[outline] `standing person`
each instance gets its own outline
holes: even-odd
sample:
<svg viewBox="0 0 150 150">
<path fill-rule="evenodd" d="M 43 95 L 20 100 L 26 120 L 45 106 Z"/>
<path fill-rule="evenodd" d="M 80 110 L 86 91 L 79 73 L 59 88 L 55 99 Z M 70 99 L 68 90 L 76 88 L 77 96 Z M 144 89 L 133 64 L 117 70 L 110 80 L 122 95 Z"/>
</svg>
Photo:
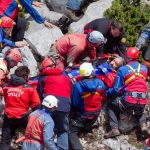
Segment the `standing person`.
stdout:
<svg viewBox="0 0 150 150">
<path fill-rule="evenodd" d="M 28 124 L 25 133 L 25 139 L 24 141 L 22 150 L 43 150 L 46 148 L 49 150 L 58 150 L 54 142 L 54 122 L 52 118 L 51 119 L 51 114 L 58 106 L 58 101 L 55 96 L 49 95 L 44 98 L 42 104 L 43 107 L 40 109 L 38 109 L 30 114 L 28 121 Z"/>
<path fill-rule="evenodd" d="M 71 118 L 69 131 L 69 142 L 72 150 L 83 150 L 81 143 L 80 143 L 78 135 L 81 130 L 83 130 L 90 129 L 97 119 L 101 109 L 101 104 L 104 99 L 105 99 L 105 95 L 104 92 L 106 88 L 103 82 L 92 75 L 92 73 L 94 69 L 91 63 L 82 63 L 79 70 L 80 71 L 80 75 L 84 77 L 83 78 L 82 80 L 77 82 L 73 85 L 72 102 L 72 106 L 77 109 L 75 117 Z"/>
<path fill-rule="evenodd" d="M 4 94 L 5 105 L 4 114 L 4 120 L 2 128 L 2 129 L 1 150 L 8 150 L 10 149 L 10 145 L 12 138 L 14 135 L 17 128 L 22 127 L 26 128 L 29 112 L 30 112 L 29 109 L 35 110 L 40 104 L 40 100 L 37 91 L 31 87 L 27 84 L 28 80 L 28 77 L 30 72 L 27 66 L 20 66 L 15 70 L 15 74 L 11 75 L 10 81 L 9 82 L 7 86 L 3 88 Z"/>
<path fill-rule="evenodd" d="M 107 40 L 106 44 L 104 46 L 100 52 L 99 53 L 100 56 L 102 52 L 106 54 L 108 53 L 110 54 L 117 53 L 117 54 L 125 59 L 126 46 L 125 42 L 126 43 L 125 33 L 124 33 L 122 24 L 119 22 L 112 20 L 105 19 L 103 18 L 98 18 L 100 19 L 96 19 L 90 22 L 86 25 L 85 25 L 84 29 L 84 33 L 86 34 L 94 30 L 101 32 Z"/>
<path fill-rule="evenodd" d="M 1 0 L 0 3 L 0 17 L 7 16 L 13 19 L 16 23 L 16 27 L 14 28 L 15 32 L 16 32 L 16 30 L 17 28 L 19 32 L 17 33 L 14 33 L 14 32 L 13 30 L 14 35 L 13 33 L 13 37 L 15 38 L 12 38 L 16 40 L 14 41 L 20 40 L 18 41 L 23 40 L 26 24 L 26 23 L 22 18 L 20 21 L 20 17 L 18 21 L 18 16 L 19 8 L 24 8 L 33 18 L 36 22 L 40 24 L 44 24 L 45 26 L 50 28 L 54 26 L 50 23 L 40 15 L 37 11 L 32 5 L 34 5 L 38 7 L 40 7 L 41 3 L 32 1 L 33 0 Z M 22 36 L 22 37 L 20 36 L 21 34 Z"/>
<path fill-rule="evenodd" d="M 0 26 L 0 49 L 4 48 L 5 46 L 16 47 L 22 47 L 27 45 L 27 42 L 23 41 L 20 41 L 14 42 L 10 40 L 9 41 L 9 37 L 13 36 L 12 35 L 12 31 L 14 26 L 14 22 L 11 18 L 4 16 L 6 17 L 2 17 L 1 19 Z"/>
<path fill-rule="evenodd" d="M 146 137 L 149 136 L 149 132 L 148 132 L 146 123 L 146 119 L 143 112 L 148 100 L 148 94 L 147 96 L 148 91 L 146 82 L 147 74 L 147 68 L 143 65 L 138 62 L 138 61 L 140 54 L 139 50 L 135 47 L 132 47 L 128 48 L 126 53 L 127 61 L 127 65 L 123 66 L 118 69 L 117 74 L 114 85 L 115 86 L 107 91 L 107 96 L 109 97 L 112 95 L 120 95 L 121 93 L 121 103 L 127 113 L 132 113 L 139 124 L 142 132 L 142 136 Z M 111 109 L 115 113 L 109 113 L 109 118 L 111 129 L 111 131 L 106 134 L 105 133 L 105 138 L 115 137 L 116 136 L 120 135 L 120 131 L 118 129 L 118 120 L 116 114 L 116 110 L 113 106 Z"/>
<path fill-rule="evenodd" d="M 54 57 L 54 55 L 57 55 L 58 57 L 56 61 L 56 67 L 59 68 L 63 70 L 64 68 L 70 64 L 75 64 L 79 62 L 81 55 L 88 53 L 87 55 L 88 55 L 90 60 L 94 60 L 96 57 L 96 48 L 103 46 L 105 44 L 106 40 L 103 35 L 99 32 L 98 31 L 94 31 L 88 34 L 69 34 L 65 35 L 58 40 L 54 45 L 48 55 Z"/>
<path fill-rule="evenodd" d="M 144 30 L 141 34 L 139 38 L 136 43 L 136 47 L 140 50 L 146 43 L 147 42 L 150 40 L 150 21 Z M 149 71 L 150 74 L 150 43 L 146 49 L 145 48 L 143 55 L 144 53 L 144 65 L 146 65 L 148 67 Z"/>
<path fill-rule="evenodd" d="M 41 66 L 41 73 L 40 75 L 38 84 L 37 89 L 40 96 L 41 100 L 46 96 L 51 95 L 55 96 L 58 100 L 58 106 L 55 112 L 52 113 L 52 117 L 54 121 L 55 125 L 55 127 L 57 130 L 57 145 L 58 149 L 63 150 L 68 150 L 68 135 L 69 121 L 68 116 L 70 111 L 70 107 L 71 99 L 70 101 L 71 89 L 71 82 L 70 78 L 64 75 L 63 76 L 63 71 L 60 69 L 56 68 L 56 64 L 53 62 L 51 58 L 45 58 L 42 63 Z"/>
</svg>

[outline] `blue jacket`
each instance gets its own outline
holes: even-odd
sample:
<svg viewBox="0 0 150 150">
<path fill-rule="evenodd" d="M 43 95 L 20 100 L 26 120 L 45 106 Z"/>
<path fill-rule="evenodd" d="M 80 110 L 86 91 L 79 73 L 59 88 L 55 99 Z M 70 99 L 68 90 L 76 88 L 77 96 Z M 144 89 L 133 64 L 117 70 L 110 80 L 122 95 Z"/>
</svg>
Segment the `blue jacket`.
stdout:
<svg viewBox="0 0 150 150">
<path fill-rule="evenodd" d="M 0 16 L 7 16 L 13 19 L 13 20 L 17 17 L 18 13 L 18 2 L 17 4 L 16 0 L 1 0 L 0 3 Z M 32 5 L 32 0 L 18 0 L 22 6 L 33 18 L 36 22 L 41 24 L 44 23 L 45 20 Z"/>
<path fill-rule="evenodd" d="M 135 70 L 136 70 L 137 72 L 139 63 L 136 61 L 131 61 L 126 65 L 119 68 L 117 72 L 117 75 L 115 80 L 114 87 L 107 90 L 107 96 L 115 95 L 119 95 L 119 94 L 123 95 L 122 98 L 122 100 L 125 100 L 129 102 L 130 103 L 136 103 L 136 101 L 137 99 L 132 98 L 129 96 L 125 96 L 125 93 L 128 92 L 142 92 L 146 93 L 147 92 L 147 88 L 146 81 L 145 82 L 147 75 L 147 69 L 144 65 L 140 64 L 140 73 L 144 78 L 137 76 L 129 82 L 127 83 L 125 83 L 134 73 L 127 65 L 129 65 Z M 145 99 L 144 102 L 145 104 Z"/>
<path fill-rule="evenodd" d="M 1 27 L 0 29 L 0 41 L 1 47 L 0 45 L 1 49 L 3 46 L 7 46 L 14 47 L 16 46 L 14 42 L 5 38 L 4 33 Z"/>
<path fill-rule="evenodd" d="M 141 49 L 141 48 L 146 42 L 146 41 L 150 39 L 150 21 L 147 26 L 141 34 L 136 44 L 136 47 L 140 49 Z"/>
<path fill-rule="evenodd" d="M 86 113 L 89 113 L 96 112 L 100 111 L 101 105 L 101 101 L 104 100 L 104 91 L 106 88 L 103 82 L 103 81 L 100 80 L 96 78 L 92 78 L 88 79 L 84 79 L 80 81 L 75 83 L 73 87 L 72 98 L 72 106 L 77 108 L 82 116 L 83 115 Z M 85 96 L 88 95 L 89 93 L 89 96 Z"/>
<path fill-rule="evenodd" d="M 37 110 L 31 113 L 31 115 L 29 117 L 28 124 L 25 133 L 25 140 L 23 144 L 23 150 L 44 150 L 44 146 L 45 147 L 49 150 L 58 150 L 54 142 L 54 137 L 53 139 L 54 133 L 54 121 L 52 119 L 49 111 L 45 109 L 41 109 L 43 110 Z"/>
</svg>

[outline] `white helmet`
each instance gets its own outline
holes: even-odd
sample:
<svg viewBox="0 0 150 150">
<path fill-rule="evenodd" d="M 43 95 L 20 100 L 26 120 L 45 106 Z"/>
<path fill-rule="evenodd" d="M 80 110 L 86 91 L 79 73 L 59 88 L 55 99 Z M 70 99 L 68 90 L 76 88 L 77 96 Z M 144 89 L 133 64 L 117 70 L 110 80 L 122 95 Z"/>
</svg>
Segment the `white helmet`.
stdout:
<svg viewBox="0 0 150 150">
<path fill-rule="evenodd" d="M 90 76 L 92 73 L 94 69 L 91 63 L 86 62 L 82 64 L 81 63 L 79 70 L 81 76 Z"/>
<path fill-rule="evenodd" d="M 97 31 L 93 31 L 89 33 L 88 37 L 88 41 L 92 43 L 95 43 L 101 45 L 106 43 L 107 41 L 107 40 L 103 35 L 101 32 Z"/>
<path fill-rule="evenodd" d="M 57 107 L 58 105 L 58 100 L 56 99 L 57 98 L 51 95 L 49 95 L 47 96 L 43 99 L 42 105 L 47 107 L 50 108 Z"/>
</svg>

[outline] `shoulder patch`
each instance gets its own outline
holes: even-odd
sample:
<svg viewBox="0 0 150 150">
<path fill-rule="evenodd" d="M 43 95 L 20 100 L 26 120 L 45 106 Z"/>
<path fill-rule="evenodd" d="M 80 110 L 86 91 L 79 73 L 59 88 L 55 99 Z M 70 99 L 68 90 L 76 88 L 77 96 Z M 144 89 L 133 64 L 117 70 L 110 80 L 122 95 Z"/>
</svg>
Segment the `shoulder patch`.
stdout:
<svg viewBox="0 0 150 150">
<path fill-rule="evenodd" d="M 126 38 L 122 38 L 121 41 L 122 43 L 126 43 Z"/>
</svg>

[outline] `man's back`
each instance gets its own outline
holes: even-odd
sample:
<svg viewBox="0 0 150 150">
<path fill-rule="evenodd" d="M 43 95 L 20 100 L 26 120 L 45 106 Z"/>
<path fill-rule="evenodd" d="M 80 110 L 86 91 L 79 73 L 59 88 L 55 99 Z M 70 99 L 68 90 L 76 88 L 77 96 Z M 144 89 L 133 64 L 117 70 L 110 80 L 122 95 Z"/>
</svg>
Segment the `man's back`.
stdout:
<svg viewBox="0 0 150 150">
<path fill-rule="evenodd" d="M 38 95 L 36 91 L 31 87 L 25 83 L 26 82 L 20 80 L 20 81 L 16 78 L 14 79 L 9 80 L 17 83 L 20 85 L 17 85 L 12 84 L 8 86 L 7 86 L 3 89 L 4 93 L 5 105 L 5 114 L 10 118 L 20 118 L 26 113 L 27 113 L 30 107 L 33 108 L 39 105 L 40 104 L 40 100 Z M 20 84 L 18 83 L 20 82 Z"/>
</svg>

